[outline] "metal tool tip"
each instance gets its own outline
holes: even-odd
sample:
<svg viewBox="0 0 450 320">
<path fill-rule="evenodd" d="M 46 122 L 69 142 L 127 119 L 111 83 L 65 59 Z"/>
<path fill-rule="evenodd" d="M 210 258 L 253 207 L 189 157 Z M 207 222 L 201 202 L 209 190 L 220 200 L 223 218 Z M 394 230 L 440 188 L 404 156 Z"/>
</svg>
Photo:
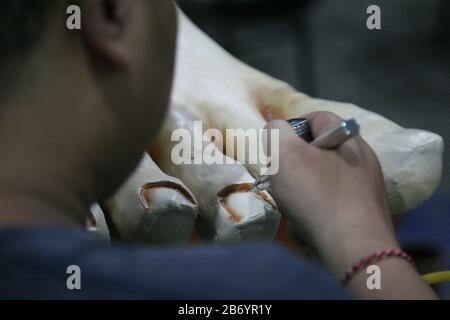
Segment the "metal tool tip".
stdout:
<svg viewBox="0 0 450 320">
<path fill-rule="evenodd" d="M 357 123 L 355 119 L 349 119 L 343 122 L 343 126 L 346 130 L 346 135 L 350 137 L 353 137 L 359 134 L 360 128 L 359 124 Z"/>
</svg>

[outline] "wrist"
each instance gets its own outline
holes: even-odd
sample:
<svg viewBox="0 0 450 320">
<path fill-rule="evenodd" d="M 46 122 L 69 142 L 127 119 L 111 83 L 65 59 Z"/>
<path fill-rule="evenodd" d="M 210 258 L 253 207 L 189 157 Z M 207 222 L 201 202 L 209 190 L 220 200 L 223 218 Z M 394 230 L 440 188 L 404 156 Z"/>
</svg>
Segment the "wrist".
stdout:
<svg viewBox="0 0 450 320">
<path fill-rule="evenodd" d="M 348 215 L 348 220 L 343 218 L 341 221 L 327 222 L 320 225 L 318 229 L 312 232 L 311 238 L 312 244 L 318 252 L 322 259 L 332 270 L 336 275 L 341 277 L 344 272 L 353 264 L 360 259 L 377 251 L 389 249 L 400 249 L 392 227 L 380 214 L 375 214 L 363 221 L 356 216 Z"/>
<path fill-rule="evenodd" d="M 382 239 L 367 239 L 363 241 L 338 242 L 332 246 L 323 247 L 319 250 L 324 263 L 328 266 L 335 275 L 340 279 L 350 267 L 368 255 L 385 250 L 400 250 L 400 247 L 397 241 L 389 239 L 380 240 Z"/>
</svg>

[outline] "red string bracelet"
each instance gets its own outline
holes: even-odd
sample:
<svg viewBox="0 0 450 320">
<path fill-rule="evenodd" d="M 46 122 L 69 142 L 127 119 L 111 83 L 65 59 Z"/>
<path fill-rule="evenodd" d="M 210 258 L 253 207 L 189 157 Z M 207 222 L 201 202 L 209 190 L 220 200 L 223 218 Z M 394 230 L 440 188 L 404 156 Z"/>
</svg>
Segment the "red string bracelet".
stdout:
<svg viewBox="0 0 450 320">
<path fill-rule="evenodd" d="M 356 276 L 360 271 L 382 260 L 389 258 L 396 257 L 404 259 L 414 266 L 415 264 L 413 260 L 409 255 L 402 251 L 393 249 L 394 250 L 386 250 L 375 253 L 362 259 L 346 272 L 344 277 L 341 282 L 344 285 L 348 284 L 352 278 Z"/>
</svg>

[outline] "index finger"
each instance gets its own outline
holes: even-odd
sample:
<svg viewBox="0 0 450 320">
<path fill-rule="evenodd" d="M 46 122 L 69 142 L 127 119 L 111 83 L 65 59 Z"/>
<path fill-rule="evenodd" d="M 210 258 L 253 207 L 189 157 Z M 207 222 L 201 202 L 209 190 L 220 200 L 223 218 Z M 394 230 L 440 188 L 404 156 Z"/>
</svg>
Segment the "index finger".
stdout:
<svg viewBox="0 0 450 320">
<path fill-rule="evenodd" d="M 312 133 L 314 139 L 316 139 L 330 130 L 340 125 L 344 120 L 344 119 L 335 114 L 331 112 L 323 111 L 319 111 L 317 112 L 313 112 L 308 114 L 303 117 L 309 120 Z"/>
</svg>

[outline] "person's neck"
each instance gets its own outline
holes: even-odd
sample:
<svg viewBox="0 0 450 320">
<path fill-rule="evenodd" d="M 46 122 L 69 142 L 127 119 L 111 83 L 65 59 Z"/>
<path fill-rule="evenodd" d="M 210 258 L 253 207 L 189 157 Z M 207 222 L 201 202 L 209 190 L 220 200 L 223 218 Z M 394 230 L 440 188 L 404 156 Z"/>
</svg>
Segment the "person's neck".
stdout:
<svg viewBox="0 0 450 320">
<path fill-rule="evenodd" d="M 71 106 L 66 102 L 58 105 L 58 101 L 64 101 L 64 97 L 59 97 L 54 93 L 41 99 L 33 94 L 26 93 L 2 105 L 0 111 L 7 112 L 0 115 L 0 148 L 1 152 L 0 171 L 0 227 L 60 225 L 83 227 L 89 215 L 89 207 L 94 196 L 94 186 L 89 173 L 89 169 L 78 155 L 78 151 L 75 140 L 67 134 L 73 129 L 65 127 L 58 122 L 61 116 L 57 114 L 58 106 L 64 105 L 69 111 Z M 71 101 L 74 111 L 79 101 Z M 34 92 L 47 92 L 44 90 L 34 90 Z M 54 108 L 48 107 L 54 104 Z"/>
<path fill-rule="evenodd" d="M 17 131 L 17 141 L 6 142 L 0 138 L 0 148 L 2 152 L 2 160 L 0 164 L 0 227 L 20 225 L 75 225 L 82 226 L 89 213 L 89 199 L 93 199 L 91 191 L 94 189 L 87 183 L 88 179 L 81 175 L 83 168 L 64 158 L 63 153 L 59 158 L 55 153 L 49 152 L 49 148 L 40 144 L 41 138 L 28 138 L 32 141 L 23 141 L 23 134 Z"/>
<path fill-rule="evenodd" d="M 78 199 L 68 192 L 56 189 L 52 190 L 45 190 L 41 188 L 34 189 L 27 186 L 22 189 L 0 190 L 0 228 L 28 227 L 49 226 L 68 226 L 84 227 L 84 221 L 83 217 L 88 217 L 89 211 L 88 207 L 82 204 Z"/>
</svg>

